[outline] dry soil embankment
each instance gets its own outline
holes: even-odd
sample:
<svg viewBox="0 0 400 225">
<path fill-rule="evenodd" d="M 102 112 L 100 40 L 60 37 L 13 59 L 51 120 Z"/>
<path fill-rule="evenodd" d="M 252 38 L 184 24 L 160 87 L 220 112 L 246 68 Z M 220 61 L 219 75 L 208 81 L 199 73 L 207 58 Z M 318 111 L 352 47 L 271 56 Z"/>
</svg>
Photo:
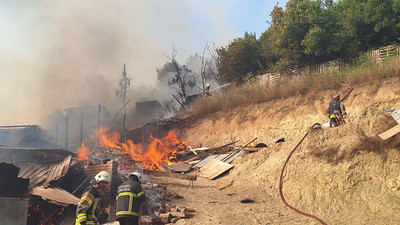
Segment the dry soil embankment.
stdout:
<svg viewBox="0 0 400 225">
<path fill-rule="evenodd" d="M 376 135 L 396 125 L 395 121 L 388 113 L 378 114 L 384 110 L 400 107 L 400 79 L 390 79 L 378 85 L 355 86 L 353 91 L 345 102 L 349 116 L 349 123 L 337 128 L 319 130 L 311 132 L 290 160 L 285 174 L 283 192 L 288 202 L 301 210 L 319 217 L 329 224 L 400 224 L 400 134 L 384 142 Z M 234 167 L 228 175 L 213 181 L 201 179 L 195 183 L 195 187 L 189 190 L 183 186 L 170 185 L 170 191 L 179 191 L 185 198 L 176 202 L 197 209 L 194 218 L 178 221 L 183 224 L 317 224 L 314 220 L 291 211 L 281 203 L 278 193 L 279 176 L 284 162 L 290 152 L 303 136 L 308 127 L 318 122 L 322 124 L 327 122 L 325 110 L 334 91 L 325 92 L 293 97 L 250 106 L 244 106 L 225 112 L 219 112 L 197 121 L 190 127 L 181 132 L 182 139 L 186 140 L 192 147 L 205 146 L 213 147 L 239 140 L 244 144 L 257 136 L 257 141 L 268 144 L 268 150 L 237 158 L 234 162 Z M 247 197 L 255 199 L 257 203 L 241 204 L 239 200 Z M 232 180 L 234 184 L 223 190 L 218 190 L 219 186 Z M 287 140 L 278 144 L 274 142 L 283 137 Z M 344 88 L 337 91 L 343 95 L 348 91 Z"/>
</svg>

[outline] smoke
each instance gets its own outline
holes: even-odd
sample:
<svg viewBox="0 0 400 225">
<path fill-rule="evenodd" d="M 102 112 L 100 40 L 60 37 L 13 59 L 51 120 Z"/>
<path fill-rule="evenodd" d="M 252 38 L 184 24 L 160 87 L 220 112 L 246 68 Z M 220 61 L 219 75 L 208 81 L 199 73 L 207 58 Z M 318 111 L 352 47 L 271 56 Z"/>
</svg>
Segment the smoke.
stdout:
<svg viewBox="0 0 400 225">
<path fill-rule="evenodd" d="M 233 26 L 226 16 L 227 0 L 218 2 L 206 1 L 205 2 L 176 0 L 169 1 L 121 0 L 112 1 L 104 0 L 77 0 L 61 1 L 43 0 L 33 1 L 25 0 L 19 1 L 3 0 L 0 9 L 0 81 L 2 85 L 0 92 L 1 109 L 0 114 L 0 124 L 5 125 L 28 124 L 42 124 L 50 118 L 54 109 L 102 105 L 107 107 L 111 115 L 115 114 L 122 104 L 115 94 L 124 64 L 127 64 L 127 74 L 131 79 L 131 91 L 128 96 L 130 102 L 127 109 L 134 110 L 135 101 L 156 100 L 171 97 L 171 88 L 165 83 L 158 83 L 156 69 L 161 67 L 169 60 L 164 56 L 170 54 L 173 44 L 178 51 L 177 58 L 181 63 L 192 54 L 202 52 L 206 43 L 215 43 L 220 47 L 234 38 Z"/>
</svg>

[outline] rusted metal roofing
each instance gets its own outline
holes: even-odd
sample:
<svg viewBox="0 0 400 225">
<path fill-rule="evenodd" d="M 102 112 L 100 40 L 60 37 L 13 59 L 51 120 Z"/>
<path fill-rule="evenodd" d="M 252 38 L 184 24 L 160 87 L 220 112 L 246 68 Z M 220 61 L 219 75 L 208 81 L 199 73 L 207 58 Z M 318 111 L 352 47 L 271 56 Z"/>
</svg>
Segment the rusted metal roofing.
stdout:
<svg viewBox="0 0 400 225">
<path fill-rule="evenodd" d="M 76 154 L 72 152 L 67 150 L 55 148 L 40 148 L 24 147 L 20 147 L 8 146 L 0 145 L 0 151 L 5 151 L 3 152 L 12 151 L 18 151 L 22 152 L 27 151 L 33 151 L 33 152 L 37 151 L 50 152 L 57 154 L 64 155 L 74 155 Z"/>
<path fill-rule="evenodd" d="M 51 203 L 65 206 L 70 205 L 78 205 L 80 199 L 71 194 L 63 189 L 59 188 L 46 188 L 43 186 L 38 186 L 32 189 L 32 195 L 36 195 L 41 197 L 45 200 L 51 202 Z"/>
<path fill-rule="evenodd" d="M 29 190 L 44 181 L 44 185 L 47 186 L 51 181 L 56 180 L 62 177 L 67 173 L 72 157 L 68 155 L 62 162 L 49 165 L 42 164 L 38 163 L 26 163 L 22 165 L 19 173 L 17 177 L 26 178 L 30 178 L 29 186 Z"/>
<path fill-rule="evenodd" d="M 71 160 L 72 157 L 71 156 L 67 156 L 62 162 L 58 164 L 54 164 L 49 168 L 45 184 L 46 185 L 50 182 L 54 180 L 56 180 L 62 177 L 67 173 Z"/>
<path fill-rule="evenodd" d="M 44 165 L 37 163 L 28 163 L 23 165 L 18 175 L 18 177 L 23 178 L 28 178 L 29 180 L 29 189 L 30 189 L 40 183 L 46 179 L 46 177 L 45 175 L 48 171 L 48 169 L 46 165 Z"/>
</svg>

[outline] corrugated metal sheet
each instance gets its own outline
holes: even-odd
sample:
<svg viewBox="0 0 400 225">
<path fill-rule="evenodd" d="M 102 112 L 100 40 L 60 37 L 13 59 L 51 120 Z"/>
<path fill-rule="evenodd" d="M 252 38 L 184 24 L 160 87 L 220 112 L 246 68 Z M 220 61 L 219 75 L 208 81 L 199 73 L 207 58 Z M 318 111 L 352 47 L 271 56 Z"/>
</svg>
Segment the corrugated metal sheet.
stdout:
<svg viewBox="0 0 400 225">
<path fill-rule="evenodd" d="M 391 116 L 395 119 L 398 124 L 400 124 L 400 108 L 398 108 L 394 110 L 391 114 Z"/>
<path fill-rule="evenodd" d="M 215 158 L 219 160 L 221 160 L 226 157 L 230 155 L 231 154 L 222 154 L 218 155 L 211 155 L 194 165 L 194 167 L 199 168 L 203 167 L 206 164 L 210 161 Z"/>
<path fill-rule="evenodd" d="M 216 155 L 211 155 L 204 159 L 199 162 L 192 167 L 198 168 L 201 168 L 213 159 L 217 159 L 223 162 L 230 163 L 236 158 L 239 156 L 240 156 L 240 152 L 230 152 L 232 153 Z"/>
<path fill-rule="evenodd" d="M 73 157 L 69 156 L 65 158 L 64 161 L 58 164 L 53 164 L 50 168 L 46 179 L 45 186 L 50 182 L 54 180 L 56 180 L 62 177 L 67 173 L 71 160 L 71 158 Z"/>
<path fill-rule="evenodd" d="M 18 175 L 18 177 L 31 179 L 29 181 L 29 189 L 30 189 L 40 183 L 46 179 L 46 177 L 45 175 L 48 171 L 48 166 L 37 163 L 26 163 L 21 166 L 21 169 Z"/>
<path fill-rule="evenodd" d="M 78 205 L 80 199 L 76 197 L 68 192 L 60 188 L 46 188 L 43 186 L 39 186 L 32 189 L 32 195 L 36 195 L 41 197 L 46 200 L 52 203 L 65 206 L 68 205 Z"/>
<path fill-rule="evenodd" d="M 46 165 L 38 163 L 27 163 L 22 165 L 19 173 L 17 177 L 25 178 L 30 178 L 29 189 L 30 189 L 43 182 L 46 187 L 51 181 L 56 180 L 62 177 L 67 173 L 72 157 L 68 155 L 62 162 L 49 165 Z"/>
<path fill-rule="evenodd" d="M 236 158 L 240 156 L 240 152 L 236 153 L 233 153 L 231 154 L 223 160 L 223 162 L 230 163 Z"/>
</svg>

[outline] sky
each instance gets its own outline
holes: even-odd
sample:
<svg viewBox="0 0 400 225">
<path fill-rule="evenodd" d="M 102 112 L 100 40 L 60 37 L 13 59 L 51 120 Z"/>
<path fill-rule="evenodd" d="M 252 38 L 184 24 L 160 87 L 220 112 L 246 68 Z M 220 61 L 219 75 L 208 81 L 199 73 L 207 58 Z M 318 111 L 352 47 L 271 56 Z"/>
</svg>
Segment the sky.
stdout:
<svg viewBox="0 0 400 225">
<path fill-rule="evenodd" d="M 201 54 L 207 43 L 220 47 L 225 47 L 236 38 L 243 37 L 245 32 L 255 33 L 257 37 L 267 29 L 271 11 L 276 4 L 284 8 L 286 1 L 256 0 L 221 0 L 217 1 L 207 0 L 198 1 L 192 0 L 100 0 L 0 0 L 0 125 L 40 125 L 52 114 L 53 110 L 73 107 L 105 105 L 112 114 L 118 110 L 120 103 L 114 94 L 125 62 L 128 76 L 132 79 L 130 97 L 133 101 L 142 101 L 153 100 L 166 95 L 158 87 L 156 69 L 162 67 L 168 60 L 166 56 L 170 56 L 173 48 L 177 50 L 177 61 L 184 65 L 187 58 L 196 53 Z"/>
</svg>

